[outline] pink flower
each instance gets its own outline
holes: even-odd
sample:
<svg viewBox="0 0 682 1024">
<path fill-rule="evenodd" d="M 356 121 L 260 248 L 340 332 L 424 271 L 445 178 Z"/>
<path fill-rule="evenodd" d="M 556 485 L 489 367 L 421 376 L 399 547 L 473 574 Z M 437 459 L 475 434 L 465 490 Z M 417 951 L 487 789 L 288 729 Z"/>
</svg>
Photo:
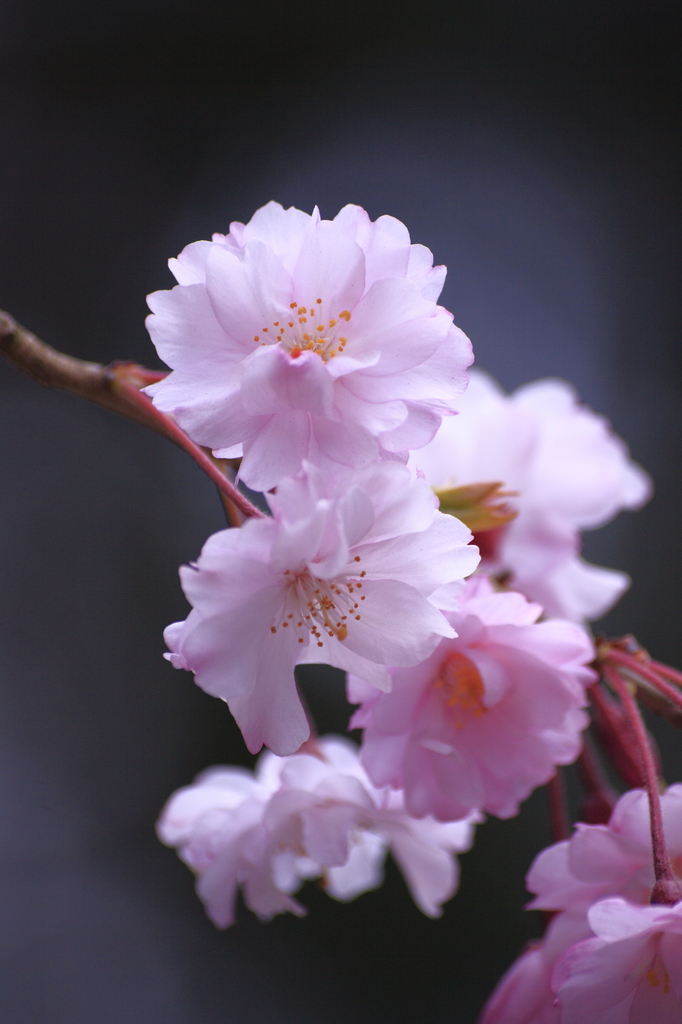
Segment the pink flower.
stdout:
<svg viewBox="0 0 682 1024">
<path fill-rule="evenodd" d="M 591 565 L 580 558 L 580 531 L 604 525 L 623 508 L 637 509 L 650 497 L 651 483 L 647 475 L 629 459 L 625 444 L 612 433 L 606 420 L 581 405 L 569 384 L 556 380 L 537 381 L 507 397 L 493 380 L 479 371 L 472 371 L 469 389 L 460 402 L 461 416 L 445 420 L 433 441 L 412 458 L 435 488 L 498 481 L 517 494 L 507 499 L 519 516 L 496 532 L 480 535 L 485 571 L 511 573 L 511 585 L 542 605 L 546 614 L 576 620 L 597 618 L 608 610 L 629 584 L 626 574 Z"/>
<path fill-rule="evenodd" d="M 459 610 L 445 613 L 457 636 L 443 641 L 425 661 L 415 667 L 391 669 L 393 687 L 389 693 L 377 694 L 351 676 L 349 683 L 349 700 L 364 703 L 352 719 L 352 726 L 364 727 L 362 760 L 375 784 L 404 788 L 407 809 L 415 816 L 431 814 L 441 820 L 460 819 L 477 806 L 502 818 L 516 814 L 520 802 L 555 773 L 556 765 L 569 763 L 577 757 L 587 719 L 581 708 L 585 703 L 585 688 L 595 677 L 586 664 L 594 658 L 593 647 L 580 627 L 564 621 L 535 622 L 542 610 L 517 593 L 495 593 L 485 577 L 475 577 L 467 582 Z"/>
<path fill-rule="evenodd" d="M 193 671 L 198 684 L 208 692 L 227 701 L 253 753 L 265 743 L 280 755 L 294 752 L 307 738 L 310 730 L 294 685 L 293 665 L 319 661 L 354 672 L 375 686 L 388 686 L 387 664 L 412 665 L 430 654 L 442 636 L 454 636 L 453 628 L 428 598 L 435 589 L 475 570 L 479 551 L 468 544 L 472 534 L 460 522 L 439 512 L 433 495 L 425 481 L 412 479 L 405 466 L 386 462 L 329 480 L 311 466 L 302 478 L 283 480 L 271 500 L 275 518 L 248 521 L 239 529 L 226 530 L 209 538 L 196 565 L 181 568 L 182 587 L 193 608 L 186 621 L 168 626 L 165 635 L 173 665 Z"/>
<path fill-rule="evenodd" d="M 292 897 L 304 879 L 322 877 L 326 891 L 338 900 L 349 900 L 382 883 L 385 854 L 389 849 L 405 877 L 415 902 L 427 916 L 439 917 L 441 905 L 455 893 L 458 882 L 457 862 L 451 854 L 468 849 L 473 841 L 474 816 L 466 822 L 442 824 L 430 819 L 415 822 L 405 811 L 400 794 L 374 789 L 360 764 L 353 744 L 330 736 L 311 743 L 312 752 L 280 758 L 269 752 L 262 754 L 254 775 L 242 769 L 212 768 L 200 775 L 194 784 L 178 791 L 169 800 L 158 823 L 159 836 L 166 844 L 179 847 L 180 856 L 199 876 L 197 888 L 211 918 L 220 928 L 233 924 L 236 889 L 241 886 L 246 905 L 265 920 L 282 911 L 304 914 L 304 909 Z"/>
<path fill-rule="evenodd" d="M 446 310 L 437 305 L 446 269 L 432 266 L 432 254 L 423 246 L 411 245 L 407 229 L 396 219 L 384 216 L 373 223 L 361 207 L 345 206 L 332 222 L 271 202 L 257 212 L 248 224 L 232 223 L 229 234 L 190 244 L 170 266 L 179 283 L 174 289 L 149 295 L 148 329 L 161 357 L 174 369 L 167 379 L 146 389 L 161 410 L 172 414 L 195 442 L 212 448 L 218 456 L 244 456 L 240 472 L 248 486 L 266 491 L 299 470 L 303 460 L 361 467 L 382 457 L 407 459 L 407 451 L 427 443 L 466 385 L 472 347 Z"/>
<path fill-rule="evenodd" d="M 533 863 L 527 877 L 527 888 L 537 896 L 529 906 L 536 909 L 543 909 L 584 916 L 591 904 L 607 896 L 622 896 L 632 903 L 648 904 L 654 883 L 648 799 L 644 789 L 626 792 L 618 801 L 607 825 L 589 825 L 578 823 L 572 837 L 541 852 Z M 674 866 L 682 873 L 682 783 L 670 787 L 660 798 L 666 844 Z"/>
<path fill-rule="evenodd" d="M 678 1024 L 682 1018 L 682 901 L 673 906 L 652 905 L 646 906 L 632 905 L 619 897 L 598 902 L 588 912 L 589 925 L 596 936 L 571 947 L 557 963 L 551 980 L 560 1010 L 559 1024 Z"/>
<path fill-rule="evenodd" d="M 555 844 L 539 854 L 527 875 L 527 889 L 537 894 L 529 907 L 557 912 L 542 942 L 531 952 L 521 956 L 500 981 L 481 1018 L 481 1024 L 556 1024 L 562 1021 L 551 986 L 551 978 L 558 959 L 568 950 L 592 934 L 589 918 L 590 907 L 605 897 L 623 896 L 631 905 L 648 906 L 654 882 L 648 800 L 645 790 L 634 790 L 623 795 L 617 803 L 607 826 L 578 824 L 570 840 Z M 661 797 L 665 837 L 673 866 L 682 878 L 682 784 L 670 787 Z M 518 993 L 529 992 L 527 1000 Z"/>
</svg>

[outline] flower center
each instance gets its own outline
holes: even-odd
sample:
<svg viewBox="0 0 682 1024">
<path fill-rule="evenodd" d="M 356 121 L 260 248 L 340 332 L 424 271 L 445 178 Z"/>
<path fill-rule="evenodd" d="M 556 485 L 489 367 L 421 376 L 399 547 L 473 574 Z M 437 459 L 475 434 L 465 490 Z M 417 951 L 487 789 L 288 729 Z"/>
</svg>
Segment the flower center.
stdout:
<svg viewBox="0 0 682 1024">
<path fill-rule="evenodd" d="M 313 306 L 300 305 L 296 302 L 290 303 L 289 315 L 262 328 L 262 333 L 254 336 L 254 342 L 264 345 L 280 344 L 293 358 L 297 358 L 305 351 L 312 351 L 318 354 L 325 362 L 343 352 L 348 339 L 340 334 L 344 326 L 351 318 L 351 313 L 347 310 L 342 311 L 335 317 L 326 317 L 322 298 L 317 298 Z"/>
<path fill-rule="evenodd" d="M 662 984 L 661 992 L 664 996 L 670 992 L 670 979 L 667 971 L 660 961 L 660 959 L 657 955 L 650 968 L 645 975 L 645 978 L 652 987 L 656 987 Z"/>
<path fill-rule="evenodd" d="M 358 592 L 363 589 L 364 569 L 355 574 L 344 574 L 331 580 L 322 580 L 308 571 L 296 572 L 287 569 L 284 574 L 286 581 L 286 592 L 280 621 L 270 626 L 271 633 L 276 633 L 279 628 L 292 628 L 300 645 L 306 642 L 306 634 L 311 634 L 318 647 L 324 647 L 325 636 L 344 641 L 353 622 L 361 620 L 360 602 L 365 600 L 365 595 Z M 361 562 L 360 556 L 355 556 L 355 562 Z"/>
<path fill-rule="evenodd" d="M 440 667 L 438 676 L 434 683 L 434 688 L 441 691 L 446 706 L 454 718 L 457 729 L 464 725 L 468 716 L 479 717 L 487 711 L 483 701 L 485 690 L 481 674 L 473 661 L 457 650 L 451 650 L 446 656 Z"/>
</svg>

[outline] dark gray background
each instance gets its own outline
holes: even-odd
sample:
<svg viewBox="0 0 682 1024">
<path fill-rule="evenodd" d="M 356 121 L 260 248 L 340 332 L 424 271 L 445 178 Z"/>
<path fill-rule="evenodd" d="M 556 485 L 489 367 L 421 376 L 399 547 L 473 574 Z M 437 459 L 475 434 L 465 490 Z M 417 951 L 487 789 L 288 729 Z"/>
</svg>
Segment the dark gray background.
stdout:
<svg viewBox="0 0 682 1024">
<path fill-rule="evenodd" d="M 273 198 L 330 216 L 349 200 L 397 217 L 450 268 L 443 299 L 474 343 L 478 361 L 509 388 L 545 374 L 569 377 L 592 406 L 607 414 L 657 481 L 657 496 L 647 509 L 587 538 L 590 559 L 630 571 L 636 583 L 607 621 L 609 632 L 633 631 L 661 658 L 682 664 L 679 622 L 680 474 L 679 240 L 676 5 L 660 0 L 345 3 L 334 8 L 309 1 L 242 4 L 148 0 L 95 4 L 81 0 L 3 0 L 0 11 L 0 304 L 58 348 L 101 361 L 128 357 L 158 366 L 144 328 L 145 293 L 172 284 L 165 259 Z M 541 922 L 521 912 L 524 870 L 548 837 L 539 792 L 513 822 L 487 824 L 463 866 L 463 888 L 437 923 L 420 916 L 392 867 L 385 887 L 344 907 L 308 886 L 309 917 L 260 925 L 248 913 L 226 934 L 215 931 L 193 894 L 191 874 L 154 837 L 153 822 L 168 794 L 210 763 L 251 762 L 224 707 L 162 661 L 162 628 L 186 613 L 175 573 L 224 522 L 215 493 L 187 457 L 144 429 L 67 396 L 44 391 L 3 363 L 0 367 L 0 602 L 0 772 L 3 1022 L 10 1024 L 396 1024 L 470 1023 L 495 980 Z M 322 730 L 346 727 L 338 677 L 306 686 Z M 682 779 L 678 735 L 659 728 L 669 780 Z"/>
</svg>

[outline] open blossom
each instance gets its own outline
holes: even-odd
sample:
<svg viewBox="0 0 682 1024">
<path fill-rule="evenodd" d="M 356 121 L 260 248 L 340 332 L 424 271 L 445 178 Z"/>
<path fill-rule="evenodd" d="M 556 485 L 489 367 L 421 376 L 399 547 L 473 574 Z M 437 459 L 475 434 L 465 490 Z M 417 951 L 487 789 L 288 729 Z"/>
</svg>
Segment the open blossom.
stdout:
<svg viewBox="0 0 682 1024">
<path fill-rule="evenodd" d="M 193 440 L 228 458 L 244 454 L 240 474 L 256 490 L 269 490 L 285 476 L 295 476 L 304 460 L 354 466 L 366 465 L 380 457 L 407 459 L 407 450 L 420 447 L 433 437 L 444 413 L 452 413 L 458 395 L 464 390 L 472 356 L 470 342 L 452 322 L 452 315 L 437 304 L 446 269 L 432 266 L 432 254 L 422 245 L 412 245 L 405 225 L 386 215 L 373 222 L 360 207 L 348 205 L 331 221 L 271 202 L 256 212 L 248 224 L 232 223 L 228 234 L 191 244 L 170 265 L 179 285 L 150 295 L 148 328 L 159 353 L 174 372 L 146 390 L 160 409 L 173 415 Z"/>
<path fill-rule="evenodd" d="M 351 676 L 349 680 L 349 700 L 363 703 L 350 724 L 364 727 L 362 760 L 375 784 L 404 788 L 407 809 L 416 816 L 432 814 L 442 821 L 461 818 L 477 807 L 501 817 L 511 817 L 532 790 L 552 777 L 558 764 L 570 763 L 578 755 L 587 718 L 581 708 L 586 703 L 585 687 L 596 678 L 587 665 L 594 657 L 592 645 L 579 626 L 565 621 L 536 622 L 542 610 L 514 592 L 495 593 L 485 576 L 468 579 L 458 610 L 445 613 L 457 636 L 443 640 L 424 662 L 413 667 L 391 669 L 392 690 L 381 694 Z"/>
<path fill-rule="evenodd" d="M 563 1020 L 556 1005 L 551 980 L 558 959 L 571 947 L 592 935 L 589 919 L 590 906 L 607 897 L 622 896 L 632 905 L 648 906 L 655 879 L 652 858 L 648 799 L 645 790 L 632 790 L 618 800 L 607 825 L 587 825 L 579 823 L 571 839 L 553 845 L 539 854 L 528 873 L 526 885 L 536 896 L 529 907 L 556 912 L 546 935 L 536 948 L 522 955 L 499 983 L 481 1018 L 481 1024 L 558 1024 Z M 661 797 L 664 832 L 672 866 L 682 881 L 682 784 L 670 786 Z"/>
<path fill-rule="evenodd" d="M 633 905 L 620 898 L 602 900 L 589 909 L 588 918 L 594 937 L 571 947 L 558 962 L 552 976 L 552 987 L 556 994 L 560 1024 L 678 1024 L 682 1018 L 682 901 L 674 905 Z"/>
<path fill-rule="evenodd" d="M 650 497 L 651 485 L 648 476 L 630 460 L 624 443 L 612 433 L 607 422 L 579 403 L 571 386 L 558 380 L 537 381 L 507 396 L 489 376 L 473 370 L 468 391 L 459 404 L 461 415 L 444 421 L 433 441 L 412 458 L 436 489 L 497 480 L 514 493 L 506 500 L 519 515 L 504 527 L 479 536 L 485 571 L 511 573 L 510 585 L 542 604 L 546 614 L 575 620 L 594 619 L 604 614 L 629 584 L 626 574 L 591 565 L 579 557 L 581 530 L 602 526 L 623 508 L 636 509 Z"/>
<path fill-rule="evenodd" d="M 527 877 L 527 888 L 536 895 L 530 907 L 575 914 L 582 910 L 583 914 L 592 903 L 607 896 L 622 895 L 631 902 L 648 904 L 655 880 L 652 859 L 648 797 L 644 790 L 631 790 L 619 798 L 607 825 L 589 825 L 578 823 L 572 837 L 541 852 L 533 863 Z M 674 868 L 682 876 L 682 784 L 675 784 L 660 796 L 666 845 Z"/>
<path fill-rule="evenodd" d="M 196 564 L 181 569 L 182 587 L 193 608 L 186 621 L 168 626 L 165 635 L 173 665 L 193 671 L 197 682 L 204 690 L 227 701 L 253 753 L 265 743 L 279 754 L 293 753 L 309 736 L 309 727 L 295 688 L 294 665 L 321 662 L 352 671 L 374 686 L 386 687 L 389 682 L 385 664 L 410 665 L 427 658 L 442 637 L 455 635 L 446 617 L 427 599 L 436 589 L 471 574 L 478 562 L 478 550 L 470 545 L 471 532 L 458 521 L 439 512 L 432 492 L 424 480 L 413 480 L 406 467 L 388 461 L 330 480 L 311 466 L 301 478 L 283 480 L 271 500 L 274 518 L 249 520 L 239 529 L 225 530 L 208 539 Z"/>
<path fill-rule="evenodd" d="M 304 913 L 304 909 L 292 897 L 305 879 L 321 877 L 328 894 L 345 901 L 381 884 L 385 855 L 389 849 L 404 875 L 415 902 L 426 915 L 439 917 L 441 905 L 455 893 L 458 882 L 457 862 L 451 854 L 468 849 L 472 842 L 474 817 L 467 821 L 447 824 L 409 818 L 399 793 L 374 788 L 359 762 L 355 746 L 342 739 L 329 737 L 311 742 L 311 752 L 280 758 L 269 752 L 262 754 L 254 774 L 239 768 L 213 768 L 199 776 L 192 785 L 178 791 L 169 800 L 157 825 L 161 840 L 179 848 L 180 856 L 199 876 L 197 888 L 213 921 L 221 928 L 234 923 L 236 890 L 241 886 L 245 903 L 265 920 L 280 912 Z"/>
</svg>

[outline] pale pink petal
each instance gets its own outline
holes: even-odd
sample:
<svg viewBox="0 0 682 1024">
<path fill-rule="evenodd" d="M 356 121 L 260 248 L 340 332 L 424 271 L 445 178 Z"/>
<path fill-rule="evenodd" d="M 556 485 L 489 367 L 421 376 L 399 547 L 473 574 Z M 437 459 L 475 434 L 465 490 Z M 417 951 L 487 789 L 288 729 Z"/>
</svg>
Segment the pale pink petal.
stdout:
<svg viewBox="0 0 682 1024">
<path fill-rule="evenodd" d="M 327 318 L 332 317 L 338 319 L 341 313 L 348 310 L 353 310 L 363 293 L 365 285 L 365 263 L 362 248 L 331 222 L 322 222 L 316 225 L 310 222 L 292 275 L 294 284 L 294 299 L 305 306 L 310 306 L 321 296 Z"/>
<path fill-rule="evenodd" d="M 344 902 L 354 899 L 362 893 L 380 886 L 383 881 L 383 866 L 386 854 L 386 844 L 382 837 L 366 830 L 352 846 L 347 862 L 343 865 L 328 868 L 325 873 L 325 891 L 334 898 Z"/>
<path fill-rule="evenodd" d="M 458 871 L 457 864 L 449 854 L 435 846 L 421 842 L 418 835 L 413 835 L 408 830 L 396 829 L 391 831 L 391 851 L 406 880 L 415 903 L 429 917 L 439 917 L 442 913 L 441 904 L 449 899 L 457 889 L 458 881 Z"/>
<path fill-rule="evenodd" d="M 422 447 L 432 439 L 440 425 L 442 418 L 440 413 L 411 402 L 405 402 L 407 415 L 403 422 L 397 427 L 381 434 L 381 445 L 387 451 L 399 453 L 405 453 L 405 459 L 409 449 L 417 449 Z"/>
<path fill-rule="evenodd" d="M 212 247 L 210 242 L 203 240 L 192 243 L 185 247 L 178 257 L 168 261 L 169 268 L 180 285 L 205 284 L 207 259 Z"/>
<path fill-rule="evenodd" d="M 414 664 L 430 654 L 442 636 L 451 635 L 453 631 L 442 614 L 412 587 L 397 580 L 386 580 L 369 581 L 365 587 L 366 601 L 361 607 L 361 620 L 349 622 L 347 638 L 343 643 L 352 651 L 373 662 L 392 665 Z M 338 641 L 330 644 L 328 655 L 330 664 L 334 664 Z"/>
<path fill-rule="evenodd" d="M 277 636 L 279 643 L 274 643 L 275 637 L 268 637 L 261 647 L 259 659 L 253 675 L 254 680 L 250 690 L 229 700 L 229 707 L 239 726 L 248 749 L 255 754 L 265 744 L 277 755 L 293 754 L 310 736 L 310 727 L 296 689 L 293 667 L 298 652 L 293 630 L 279 630 Z"/>
<path fill-rule="evenodd" d="M 252 242 L 244 248 L 242 259 L 220 246 L 213 246 L 207 262 L 206 288 L 215 316 L 228 336 L 248 349 L 255 349 L 257 336 L 262 342 L 264 328 L 272 329 L 272 323 L 289 304 L 292 288 L 291 278 L 271 249 L 259 242 Z"/>
<path fill-rule="evenodd" d="M 195 380 L 205 382 L 208 387 L 216 375 L 226 383 L 233 366 L 245 353 L 242 347 L 229 337 L 217 321 L 204 286 L 199 283 L 182 287 L 178 286 L 169 291 L 158 291 L 148 296 L 148 305 L 152 311 L 146 320 L 146 326 L 161 358 L 176 369 L 184 369 L 190 373 L 189 379 L 185 379 L 186 400 L 191 401 L 194 396 L 190 381 Z M 160 390 L 158 385 L 152 385 L 148 393 L 156 395 Z M 188 337 L 192 339 L 192 344 L 188 345 Z M 170 382 L 166 378 L 166 389 Z"/>
<path fill-rule="evenodd" d="M 353 312 L 348 334 L 353 338 L 353 352 L 380 351 L 380 358 L 376 365 L 361 371 L 363 375 L 386 376 L 415 367 L 433 355 L 448 333 L 451 321 L 447 314 L 437 312 L 438 308 L 422 298 L 417 289 L 407 281 L 391 279 L 375 282 Z"/>
<path fill-rule="evenodd" d="M 419 244 L 413 244 L 410 249 L 409 263 L 406 277 L 418 286 L 424 298 L 434 301 L 438 300 L 443 287 L 447 271 L 444 266 L 433 266 L 433 255 L 427 247 Z"/>
<path fill-rule="evenodd" d="M 248 486 L 257 491 L 266 491 L 271 489 L 285 476 L 293 475 L 299 468 L 308 451 L 311 432 L 309 413 L 300 410 L 292 409 L 273 414 L 258 432 L 248 439 L 244 446 L 244 455 L 239 474 Z"/>
</svg>

